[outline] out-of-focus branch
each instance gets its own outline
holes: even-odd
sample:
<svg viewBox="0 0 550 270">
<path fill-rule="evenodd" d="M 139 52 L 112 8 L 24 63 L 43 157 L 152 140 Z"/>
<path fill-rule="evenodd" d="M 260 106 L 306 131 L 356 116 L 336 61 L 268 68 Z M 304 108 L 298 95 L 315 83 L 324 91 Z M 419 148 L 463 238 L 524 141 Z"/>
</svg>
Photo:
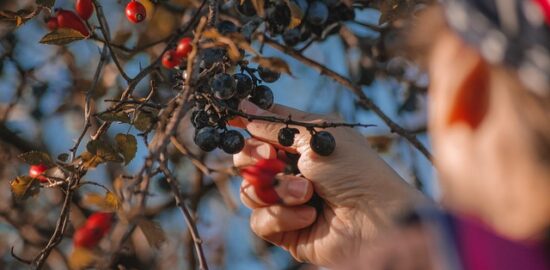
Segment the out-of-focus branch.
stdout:
<svg viewBox="0 0 550 270">
<path fill-rule="evenodd" d="M 180 189 L 176 179 L 168 169 L 164 160 L 162 160 L 159 165 L 161 170 L 166 177 L 176 201 L 177 206 L 179 207 L 183 215 L 194 243 L 198 259 L 199 265 L 199 270 L 208 270 L 208 267 L 202 246 L 202 240 L 201 240 L 196 227 L 195 222 L 189 210 L 185 204 L 184 199 L 180 191 Z"/>
</svg>

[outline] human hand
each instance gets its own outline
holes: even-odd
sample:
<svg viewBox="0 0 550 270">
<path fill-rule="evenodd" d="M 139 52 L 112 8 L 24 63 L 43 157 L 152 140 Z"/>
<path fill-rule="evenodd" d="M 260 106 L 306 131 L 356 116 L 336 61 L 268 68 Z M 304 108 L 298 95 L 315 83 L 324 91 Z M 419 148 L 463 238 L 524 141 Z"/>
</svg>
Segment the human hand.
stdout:
<svg viewBox="0 0 550 270">
<path fill-rule="evenodd" d="M 234 156 L 234 165 L 240 168 L 251 165 L 260 159 L 271 159 L 277 157 L 277 148 L 299 153 L 298 167 L 303 177 L 284 175 L 278 176 L 279 184 L 276 189 L 283 202 L 278 205 L 268 205 L 260 200 L 249 183 L 244 180 L 241 189 L 241 199 L 248 207 L 252 208 L 251 227 L 256 234 L 265 239 L 286 249 L 298 260 L 325 266 L 334 266 L 359 253 L 367 242 L 392 225 L 392 219 L 406 208 L 423 199 L 422 195 L 403 181 L 368 145 L 365 138 L 355 130 L 350 128 L 332 128 L 326 129 L 336 138 L 336 149 L 330 156 L 321 156 L 312 151 L 309 144 L 310 134 L 305 128 L 297 127 L 301 133 L 296 135 L 294 144 L 289 148 L 280 146 L 277 141 L 277 134 L 284 124 L 254 120 L 249 122 L 241 118 L 243 125 L 252 135 L 242 152 Z M 304 112 L 275 104 L 270 111 L 265 111 L 244 100 L 240 106 L 243 112 L 254 115 L 273 116 L 285 118 L 291 115 L 294 120 L 319 123 L 338 120 Z M 306 205 L 312 196 L 314 190 L 323 200 L 323 207 L 318 213 L 314 207 Z"/>
</svg>

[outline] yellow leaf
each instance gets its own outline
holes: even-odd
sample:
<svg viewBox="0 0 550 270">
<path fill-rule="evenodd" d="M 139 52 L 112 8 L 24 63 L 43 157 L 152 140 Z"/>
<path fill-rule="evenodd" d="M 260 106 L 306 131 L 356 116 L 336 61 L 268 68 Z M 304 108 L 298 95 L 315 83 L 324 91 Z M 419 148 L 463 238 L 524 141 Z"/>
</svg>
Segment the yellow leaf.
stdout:
<svg viewBox="0 0 550 270">
<path fill-rule="evenodd" d="M 79 247 L 75 247 L 70 255 L 68 259 L 70 269 L 75 270 L 86 269 L 93 265 L 99 258 L 99 257 L 90 250 L 85 248 Z"/>
<path fill-rule="evenodd" d="M 10 181 L 10 187 L 15 199 L 20 200 L 24 200 L 31 196 L 38 194 L 40 190 L 40 186 L 38 181 L 34 178 L 29 176 L 20 176 Z"/>
<path fill-rule="evenodd" d="M 117 196 L 115 194 L 111 192 L 107 192 L 104 196 L 100 194 L 96 193 L 90 193 L 85 195 L 83 199 L 83 202 L 88 205 L 93 205 L 99 208 L 103 211 L 110 212 L 114 212 L 120 208 L 121 203 Z"/>
</svg>

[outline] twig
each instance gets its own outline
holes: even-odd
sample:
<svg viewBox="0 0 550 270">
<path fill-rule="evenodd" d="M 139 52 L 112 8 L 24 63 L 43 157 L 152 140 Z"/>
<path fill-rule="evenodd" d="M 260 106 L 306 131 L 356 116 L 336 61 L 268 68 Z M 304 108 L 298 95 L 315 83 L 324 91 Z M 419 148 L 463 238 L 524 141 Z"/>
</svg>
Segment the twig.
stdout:
<svg viewBox="0 0 550 270">
<path fill-rule="evenodd" d="M 100 29 L 104 38 L 105 43 L 109 49 L 109 51 L 114 62 L 122 77 L 128 82 L 132 79 L 126 74 L 119 61 L 111 45 L 110 40 L 110 35 L 108 25 L 105 18 L 101 4 L 99 4 L 97 0 L 94 0 L 93 3 L 95 7 L 98 21 L 100 26 Z"/>
<path fill-rule="evenodd" d="M 297 60 L 319 71 L 323 75 L 330 77 L 353 92 L 359 98 L 358 103 L 361 107 L 366 108 L 371 110 L 382 119 L 389 128 L 392 133 L 396 133 L 407 140 L 412 145 L 418 149 L 428 160 L 432 161 L 432 155 L 424 145 L 417 139 L 415 135 L 409 132 L 395 122 L 388 116 L 369 98 L 362 92 L 361 88 L 355 85 L 348 79 L 319 63 L 311 59 L 306 57 L 289 47 L 282 45 L 266 36 L 263 37 L 265 42 L 272 47 L 291 56 Z"/>
<path fill-rule="evenodd" d="M 187 149 L 184 145 L 179 142 L 175 136 L 172 136 L 170 139 L 171 142 L 179 152 L 191 160 L 191 161 L 202 173 L 206 175 L 210 175 L 215 172 L 218 173 L 226 174 L 231 175 L 235 175 L 234 170 L 234 168 L 229 168 L 226 170 L 218 170 L 210 168 L 199 158 L 194 154 Z"/>
<path fill-rule="evenodd" d="M 176 205 L 180 208 L 181 212 L 182 212 L 190 233 L 193 240 L 199 263 L 199 270 L 208 270 L 208 267 L 202 246 L 202 240 L 201 240 L 193 218 L 189 210 L 185 204 L 184 200 L 179 188 L 177 181 L 172 174 L 168 169 L 165 160 L 161 160 L 160 164 L 160 168 L 163 173 L 166 177 L 169 184 L 172 192 L 176 201 Z"/>
</svg>

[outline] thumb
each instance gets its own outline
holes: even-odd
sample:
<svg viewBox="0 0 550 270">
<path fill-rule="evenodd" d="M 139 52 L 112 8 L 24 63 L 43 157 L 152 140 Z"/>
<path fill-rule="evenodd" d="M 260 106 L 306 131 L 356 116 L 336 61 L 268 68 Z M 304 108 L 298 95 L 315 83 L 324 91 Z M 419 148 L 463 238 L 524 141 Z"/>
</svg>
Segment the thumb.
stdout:
<svg viewBox="0 0 550 270">
<path fill-rule="evenodd" d="M 307 129 L 299 126 L 292 126 L 290 127 L 298 129 L 299 133 L 295 135 L 294 145 L 288 147 L 284 147 L 279 144 L 278 139 L 279 131 L 283 128 L 287 127 L 287 125 L 283 123 L 273 122 L 262 120 L 247 120 L 243 118 L 241 120 L 244 124 L 245 128 L 249 131 L 254 138 L 264 141 L 283 149 L 293 152 L 297 152 L 304 145 L 309 145 L 310 132 Z M 247 114 L 258 116 L 275 117 L 285 119 L 290 117 L 294 120 L 306 122 L 314 118 L 319 120 L 318 116 L 276 104 L 268 111 L 262 109 L 247 100 L 243 100 L 240 105 L 240 110 Z"/>
</svg>

